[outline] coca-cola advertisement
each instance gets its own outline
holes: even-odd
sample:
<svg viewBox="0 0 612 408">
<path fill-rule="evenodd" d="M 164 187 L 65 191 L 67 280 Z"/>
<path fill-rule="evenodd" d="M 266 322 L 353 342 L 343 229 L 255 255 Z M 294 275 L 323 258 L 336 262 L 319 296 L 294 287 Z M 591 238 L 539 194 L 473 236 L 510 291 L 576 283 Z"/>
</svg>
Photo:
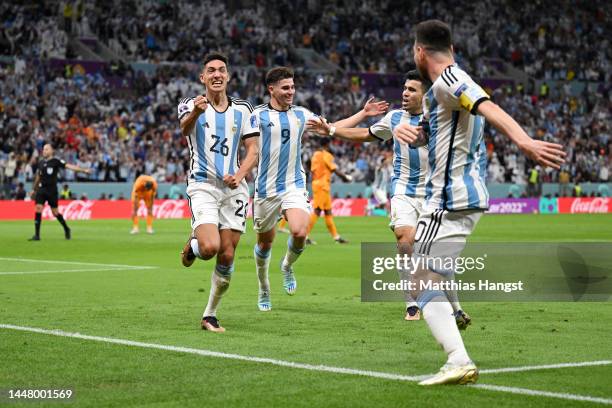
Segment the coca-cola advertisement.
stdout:
<svg viewBox="0 0 612 408">
<path fill-rule="evenodd" d="M 604 197 L 585 197 L 583 198 L 559 198 L 558 203 L 559 213 L 567 213 L 571 214 L 586 213 L 610 213 L 611 211 L 610 198 Z"/>
<path fill-rule="evenodd" d="M 132 205 L 131 200 L 77 200 L 69 201 L 60 199 L 58 207 L 60 213 L 68 220 L 111 219 L 127 219 L 131 217 Z M 191 218 L 190 208 L 187 200 L 161 200 L 154 200 L 153 213 L 155 219 L 176 219 Z M 35 206 L 34 201 L 16 201 L 0 200 L 0 220 L 29 220 L 34 218 Z M 343 216 L 364 216 L 367 200 L 363 199 L 334 199 L 332 203 L 334 215 Z M 54 219 L 50 207 L 46 203 L 42 214 L 44 219 Z M 142 201 L 137 211 L 137 215 L 142 217 L 146 216 L 146 207 Z M 249 205 L 248 217 L 252 217 L 252 205 Z"/>
<path fill-rule="evenodd" d="M 539 199 L 535 198 L 523 199 L 506 198 L 508 199 L 489 199 L 489 208 L 488 213 L 497 214 L 522 214 L 537 213 L 539 208 Z"/>
</svg>

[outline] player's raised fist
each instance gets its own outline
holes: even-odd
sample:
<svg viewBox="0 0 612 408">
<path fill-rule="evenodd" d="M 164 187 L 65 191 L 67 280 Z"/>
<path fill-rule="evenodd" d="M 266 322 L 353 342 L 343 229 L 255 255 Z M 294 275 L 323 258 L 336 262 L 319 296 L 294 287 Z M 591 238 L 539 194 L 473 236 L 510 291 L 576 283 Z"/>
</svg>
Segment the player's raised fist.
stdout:
<svg viewBox="0 0 612 408">
<path fill-rule="evenodd" d="M 205 95 L 199 95 L 195 98 L 194 103 L 194 110 L 196 110 L 200 113 L 205 111 L 208 105 L 208 101 Z"/>
</svg>

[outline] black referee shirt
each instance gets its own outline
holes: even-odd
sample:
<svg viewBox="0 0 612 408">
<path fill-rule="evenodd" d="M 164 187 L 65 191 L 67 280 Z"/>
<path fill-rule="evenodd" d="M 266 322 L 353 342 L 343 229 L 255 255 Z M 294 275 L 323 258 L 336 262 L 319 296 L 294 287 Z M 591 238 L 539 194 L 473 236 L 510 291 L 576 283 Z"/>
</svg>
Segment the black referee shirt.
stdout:
<svg viewBox="0 0 612 408">
<path fill-rule="evenodd" d="M 66 163 L 64 160 L 58 159 L 56 157 L 47 160 L 45 159 L 39 160 L 37 167 L 39 177 L 39 181 L 38 188 L 57 188 L 57 180 L 60 169 L 64 169 L 66 167 Z"/>
</svg>

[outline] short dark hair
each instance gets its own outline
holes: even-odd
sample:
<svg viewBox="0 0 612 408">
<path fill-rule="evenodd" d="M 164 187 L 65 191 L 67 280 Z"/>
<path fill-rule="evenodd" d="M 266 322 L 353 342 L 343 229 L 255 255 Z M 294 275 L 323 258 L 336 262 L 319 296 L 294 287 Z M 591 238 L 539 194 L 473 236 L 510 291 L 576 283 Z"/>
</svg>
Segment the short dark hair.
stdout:
<svg viewBox="0 0 612 408">
<path fill-rule="evenodd" d="M 452 37 L 449 25 L 439 20 L 428 20 L 417 24 L 415 29 L 416 43 L 422 45 L 427 49 L 433 51 L 441 51 L 443 52 L 450 51 L 452 43 Z"/>
<path fill-rule="evenodd" d="M 320 143 L 321 147 L 325 147 L 329 146 L 330 142 L 331 141 L 329 137 L 323 137 L 321 138 L 320 139 Z"/>
<path fill-rule="evenodd" d="M 224 54 L 218 51 L 213 51 L 205 55 L 204 60 L 204 66 L 210 62 L 214 60 L 219 60 L 225 63 L 226 66 L 228 66 L 228 57 Z"/>
<path fill-rule="evenodd" d="M 151 190 L 153 187 L 153 182 L 149 181 L 146 181 L 145 184 L 145 189 L 147 190 Z"/>
<path fill-rule="evenodd" d="M 283 79 L 287 79 L 294 78 L 294 73 L 292 69 L 284 66 L 279 66 L 281 67 L 276 67 L 269 70 L 266 74 L 265 78 L 265 82 L 266 86 L 270 86 L 270 85 L 274 84 Z"/>
<path fill-rule="evenodd" d="M 419 70 L 411 70 L 406 73 L 404 81 L 405 82 L 409 80 L 415 80 L 421 82 L 422 87 L 424 93 L 428 91 L 432 84 L 432 82 L 427 79 L 423 78 L 418 71 Z"/>
</svg>

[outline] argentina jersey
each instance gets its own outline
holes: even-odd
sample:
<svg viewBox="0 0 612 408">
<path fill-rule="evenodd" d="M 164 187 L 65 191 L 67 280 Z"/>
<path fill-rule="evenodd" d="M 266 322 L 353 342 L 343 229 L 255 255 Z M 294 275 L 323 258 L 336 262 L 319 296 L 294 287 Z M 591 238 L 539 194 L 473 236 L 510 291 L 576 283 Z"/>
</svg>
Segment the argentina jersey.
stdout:
<svg viewBox="0 0 612 408">
<path fill-rule="evenodd" d="M 428 143 L 429 155 L 429 172 L 426 184 L 426 205 L 431 208 L 441 208 L 452 211 L 472 209 L 487 209 L 489 197 L 485 182 L 486 162 L 486 151 L 483 140 L 485 118 L 476 114 L 478 105 L 489 98 L 485 91 L 479 86 L 462 70 L 455 63 L 445 69 L 441 76 L 434 83 L 424 97 L 424 114 L 429 123 L 430 130 Z"/>
<path fill-rule="evenodd" d="M 407 123 L 413 126 L 418 126 L 419 122 L 422 118 L 422 114 L 412 115 L 406 111 L 399 109 L 388 112 L 379 122 L 370 127 L 370 134 L 380 140 L 385 141 L 393 138 L 394 142 L 393 175 L 391 179 L 391 192 L 392 196 L 401 195 L 405 195 L 416 198 L 423 198 L 425 195 L 425 181 L 428 165 L 427 149 L 423 147 L 416 148 L 400 142 L 393 137 L 393 132 L 399 123 Z"/>
<path fill-rule="evenodd" d="M 239 156 L 238 152 L 241 139 L 259 135 L 259 131 L 256 121 L 250 116 L 253 109 L 248 102 L 237 98 L 228 97 L 228 108 L 223 112 L 217 112 L 210 103 L 205 111 L 200 115 L 193 129 L 187 138 L 190 154 L 190 174 L 187 182 L 222 181 L 225 175 L 234 175 L 239 167 Z M 189 114 L 194 109 L 194 98 L 186 98 L 179 103 L 178 110 L 179 121 Z"/>
<path fill-rule="evenodd" d="M 306 178 L 301 159 L 302 136 L 308 119 L 318 117 L 304 107 L 292 106 L 286 111 L 277 111 L 268 104 L 257 106 L 252 115 L 259 124 L 260 138 L 258 172 L 255 182 L 255 198 L 263 198 L 273 196 L 286 192 L 306 188 Z"/>
</svg>

